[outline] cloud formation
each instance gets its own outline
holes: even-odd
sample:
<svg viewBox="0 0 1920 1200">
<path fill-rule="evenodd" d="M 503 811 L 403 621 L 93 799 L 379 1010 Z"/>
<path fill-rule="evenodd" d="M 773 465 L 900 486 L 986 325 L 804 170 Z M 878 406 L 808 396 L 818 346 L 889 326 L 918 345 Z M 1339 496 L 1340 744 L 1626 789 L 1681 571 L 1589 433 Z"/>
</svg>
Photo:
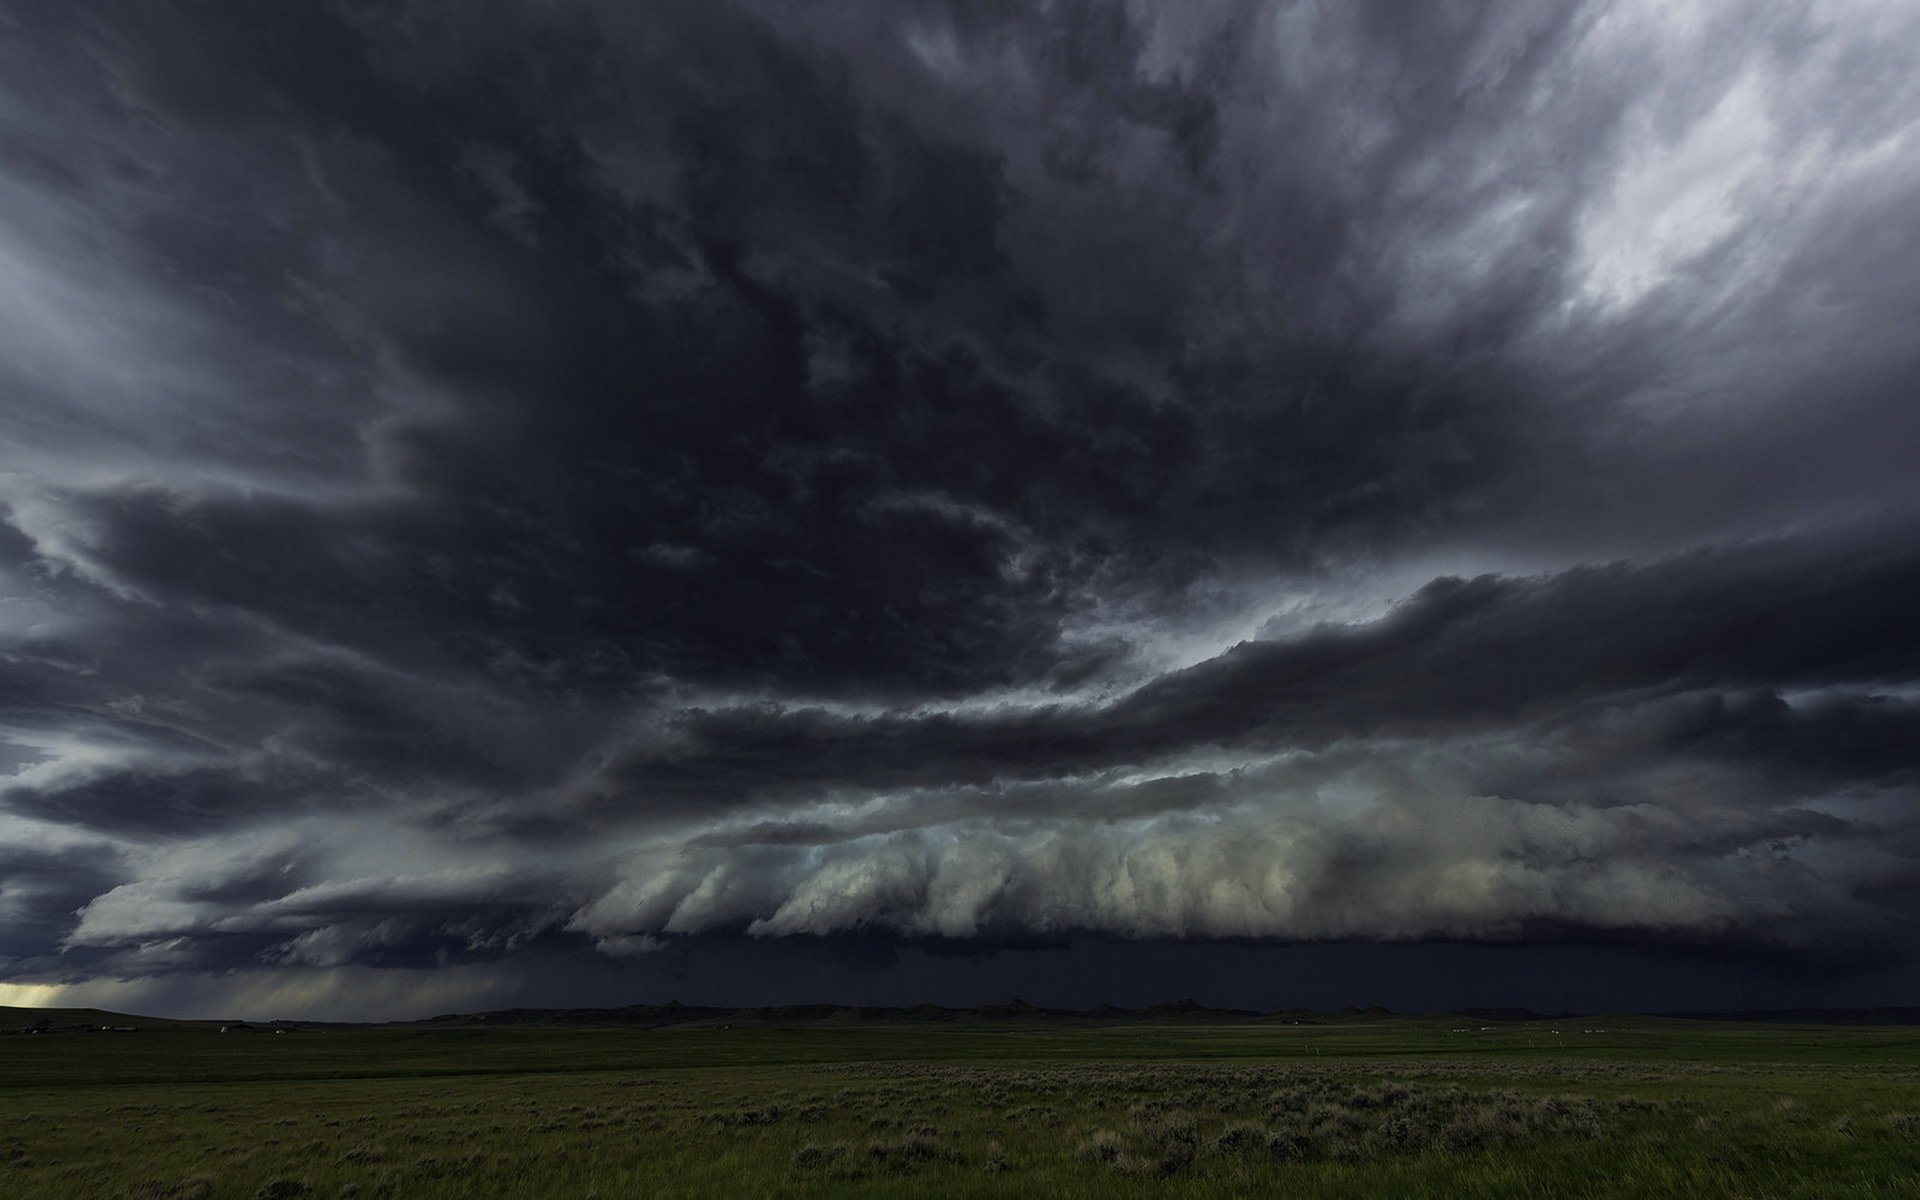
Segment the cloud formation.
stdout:
<svg viewBox="0 0 1920 1200">
<path fill-rule="evenodd" d="M 1422 5 L 1290 3 L 563 4 L 462 15 L 426 4 L 243 8 L 8 4 L 0 74 L 0 979 L 23 985 L 435 969 L 503 980 L 527 961 L 645 964 L 742 938 L 994 948 L 1100 938 L 1217 942 L 1612 941 L 1855 969 L 1913 958 L 1920 669 L 1915 318 L 1920 318 L 1920 20 L 1899 3 Z"/>
</svg>

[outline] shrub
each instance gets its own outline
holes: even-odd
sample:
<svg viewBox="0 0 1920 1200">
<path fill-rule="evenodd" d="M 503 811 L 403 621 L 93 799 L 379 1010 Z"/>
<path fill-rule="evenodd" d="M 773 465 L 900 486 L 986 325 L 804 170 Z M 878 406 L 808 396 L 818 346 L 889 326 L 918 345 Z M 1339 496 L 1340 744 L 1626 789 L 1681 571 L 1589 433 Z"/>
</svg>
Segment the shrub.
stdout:
<svg viewBox="0 0 1920 1200">
<path fill-rule="evenodd" d="M 1269 1135 L 1265 1127 L 1255 1123 L 1241 1122 L 1227 1126 L 1214 1142 L 1214 1147 L 1224 1153 L 1240 1155 L 1256 1154 L 1265 1150 Z"/>
<path fill-rule="evenodd" d="M 825 1166 L 840 1154 L 840 1148 L 823 1146 L 817 1143 L 809 1142 L 800 1147 L 793 1155 L 792 1164 L 795 1168 L 808 1169 L 817 1169 Z"/>
<path fill-rule="evenodd" d="M 1121 1135 L 1115 1131 L 1102 1129 L 1095 1132 L 1080 1145 L 1078 1155 L 1082 1160 L 1111 1164 L 1125 1151 L 1125 1142 Z"/>
<path fill-rule="evenodd" d="M 1316 1147 L 1311 1138 L 1300 1132 L 1288 1130 L 1269 1133 L 1265 1143 L 1265 1153 L 1275 1161 L 1286 1162 L 1306 1161 L 1316 1156 Z"/>
<path fill-rule="evenodd" d="M 937 1137 L 915 1131 L 894 1142 L 871 1142 L 868 1149 L 869 1157 L 879 1165 L 897 1168 L 937 1161 L 956 1162 L 961 1157 L 957 1152 L 941 1144 Z"/>
<path fill-rule="evenodd" d="M 986 1147 L 982 1165 L 984 1170 L 989 1173 L 1003 1173 L 1011 1170 L 1011 1161 L 998 1141 L 989 1141 Z"/>
<path fill-rule="evenodd" d="M 1432 1141 L 1430 1131 L 1418 1121 L 1406 1115 L 1394 1115 L 1380 1125 L 1378 1133 L 1379 1139 L 1385 1148 L 1397 1152 L 1419 1152 Z"/>
</svg>

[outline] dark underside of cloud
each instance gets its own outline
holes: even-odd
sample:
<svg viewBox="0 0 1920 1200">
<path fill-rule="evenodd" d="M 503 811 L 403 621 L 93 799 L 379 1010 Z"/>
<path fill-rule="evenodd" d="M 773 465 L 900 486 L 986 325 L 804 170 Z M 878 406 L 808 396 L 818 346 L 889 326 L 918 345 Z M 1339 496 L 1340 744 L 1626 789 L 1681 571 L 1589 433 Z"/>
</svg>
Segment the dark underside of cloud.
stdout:
<svg viewBox="0 0 1920 1200">
<path fill-rule="evenodd" d="M 0 16 L 0 980 L 302 1005 L 356 979 L 394 1011 L 516 992 L 532 963 L 613 992 L 693 975 L 772 1002 L 747 969 L 885 996 L 984 954 L 1052 979 L 1132 944 L 1143 972 L 1285 945 L 1373 948 L 1633 947 L 1747 990 L 1746 963 L 1843 987 L 1920 956 L 1920 351 L 1920 25 L 1899 7 L 1536 4 L 1008 3 L 403 5 L 10 2 Z"/>
</svg>

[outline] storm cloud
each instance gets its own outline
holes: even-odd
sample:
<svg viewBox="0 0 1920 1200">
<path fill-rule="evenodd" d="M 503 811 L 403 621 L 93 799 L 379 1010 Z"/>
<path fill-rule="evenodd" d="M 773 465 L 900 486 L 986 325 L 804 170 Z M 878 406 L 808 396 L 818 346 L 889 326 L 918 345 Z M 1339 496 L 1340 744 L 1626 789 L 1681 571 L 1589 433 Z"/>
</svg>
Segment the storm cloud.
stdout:
<svg viewBox="0 0 1920 1200">
<path fill-rule="evenodd" d="M 859 992 L 904 958 L 1137 943 L 1142 957 L 1312 943 L 1631 947 L 1841 981 L 1916 961 L 1920 891 L 1920 344 L 1920 16 L 1903 3 L 1434 5 L 1083 0 L 834 4 L 68 4 L 0 1 L 0 990 L 328 1008 L 352 984 L 396 1012 L 531 995 L 516 980 L 574 973 L 594 998 L 657 992 L 702 955 L 820 962 L 813 985 Z"/>
</svg>

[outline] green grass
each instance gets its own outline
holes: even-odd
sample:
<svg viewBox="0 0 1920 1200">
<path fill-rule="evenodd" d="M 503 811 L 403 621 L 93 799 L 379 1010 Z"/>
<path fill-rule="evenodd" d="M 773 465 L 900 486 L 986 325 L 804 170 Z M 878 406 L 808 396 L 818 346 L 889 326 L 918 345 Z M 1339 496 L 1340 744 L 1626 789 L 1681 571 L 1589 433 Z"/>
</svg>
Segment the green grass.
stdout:
<svg viewBox="0 0 1920 1200">
<path fill-rule="evenodd" d="M 1609 1017 L 1491 1026 L 1456 1018 L 1374 1018 L 1296 1025 L 1279 1020 L 1110 1024 L 1040 1021 L 639 1029 L 407 1027 L 220 1034 L 210 1027 L 147 1021 L 137 1034 L 77 1032 L 0 1036 L 0 1197 L 436 1197 L 1103 1196 L 1914 1196 L 1920 1165 L 1920 1033 L 1907 1029 L 1758 1026 Z M 27 1024 L 16 1010 L 0 1013 L 0 1031 Z"/>
</svg>

